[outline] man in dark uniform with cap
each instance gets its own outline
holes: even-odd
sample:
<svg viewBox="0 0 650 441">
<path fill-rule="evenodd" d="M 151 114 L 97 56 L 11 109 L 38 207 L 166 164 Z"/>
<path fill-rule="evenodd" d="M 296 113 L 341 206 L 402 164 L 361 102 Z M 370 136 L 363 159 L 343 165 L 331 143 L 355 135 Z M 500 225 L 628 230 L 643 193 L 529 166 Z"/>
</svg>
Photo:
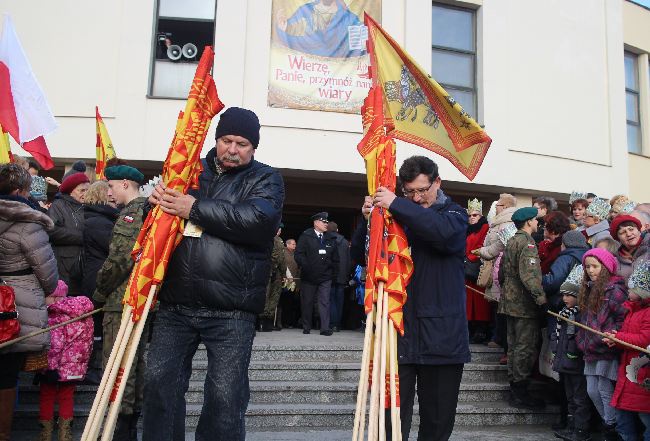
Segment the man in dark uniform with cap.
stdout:
<svg viewBox="0 0 650 441">
<path fill-rule="evenodd" d="M 529 381 L 535 361 L 539 330 L 538 318 L 540 309 L 545 307 L 546 299 L 542 284 L 541 266 L 536 243 L 532 236 L 537 230 L 537 209 L 533 207 L 517 209 L 511 218 L 518 230 L 513 238 L 508 241 L 502 263 L 505 279 L 502 289 L 502 294 L 498 312 L 507 316 L 508 374 L 511 390 L 510 404 L 517 407 L 530 408 L 544 408 L 544 402 L 531 396 L 528 391 Z"/>
<path fill-rule="evenodd" d="M 97 275 L 96 289 L 93 298 L 97 304 L 104 305 L 102 363 L 105 368 L 120 327 L 123 307 L 122 301 L 134 263 L 131 254 L 132 249 L 143 224 L 144 210 L 146 199 L 139 194 L 139 187 L 144 181 L 144 175 L 136 168 L 124 165 L 105 168 L 105 174 L 109 187 L 109 198 L 114 198 L 117 204 L 123 206 L 113 229 L 108 256 Z M 117 441 L 124 440 L 137 440 L 137 422 L 141 409 L 143 393 L 144 358 L 144 347 L 147 340 L 146 333 L 140 341 L 134 364 L 136 369 L 132 369 L 128 378 L 113 439 Z"/>
<path fill-rule="evenodd" d="M 329 300 L 332 281 L 336 279 L 339 259 L 337 250 L 335 237 L 327 231 L 328 219 L 328 212 L 320 212 L 311 217 L 314 226 L 304 231 L 299 238 L 295 254 L 295 259 L 301 271 L 301 306 L 303 329 L 303 334 L 309 334 L 311 330 L 314 300 L 317 299 L 321 324 L 320 335 L 331 336 L 333 332 L 330 328 L 330 305 Z"/>
</svg>

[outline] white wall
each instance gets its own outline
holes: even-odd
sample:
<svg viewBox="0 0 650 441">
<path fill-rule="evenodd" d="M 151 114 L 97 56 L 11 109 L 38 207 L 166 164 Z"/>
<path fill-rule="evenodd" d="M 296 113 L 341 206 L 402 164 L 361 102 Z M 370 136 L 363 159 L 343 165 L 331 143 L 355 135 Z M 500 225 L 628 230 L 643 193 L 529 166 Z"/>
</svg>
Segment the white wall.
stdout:
<svg viewBox="0 0 650 441">
<path fill-rule="evenodd" d="M 563 193 L 579 188 L 602 194 L 626 193 L 628 189 L 623 76 L 623 26 L 620 0 L 486 0 L 465 2 L 483 5 L 479 11 L 479 114 L 494 142 L 475 183 Z M 5 0 L 0 6 L 0 12 L 11 13 L 24 46 L 61 127 L 48 141 L 54 155 L 61 158 L 94 157 L 94 105 L 99 105 L 119 156 L 144 160 L 163 160 L 173 133 L 176 117 L 184 101 L 147 98 L 155 2 L 116 0 L 112 2 L 88 1 Z M 263 126 L 257 159 L 278 167 L 363 173 L 363 162 L 355 150 L 361 134 L 361 116 L 267 107 L 267 89 L 271 1 L 221 0 L 216 9 L 215 78 L 221 98 L 229 106 L 245 106 L 257 111 Z M 430 0 L 391 1 L 383 0 L 383 25 L 425 69 L 430 67 Z M 445 159 L 438 158 L 444 180 L 467 181 Z M 410 155 L 433 153 L 399 142 L 398 161 Z M 205 149 L 212 145 L 210 133 Z"/>
</svg>

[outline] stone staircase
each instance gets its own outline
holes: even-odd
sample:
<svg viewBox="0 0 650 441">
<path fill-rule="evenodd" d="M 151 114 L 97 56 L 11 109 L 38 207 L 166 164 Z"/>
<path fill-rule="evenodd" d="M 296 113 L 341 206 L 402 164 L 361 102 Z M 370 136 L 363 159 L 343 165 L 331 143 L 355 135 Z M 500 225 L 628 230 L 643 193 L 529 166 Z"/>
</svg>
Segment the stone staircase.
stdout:
<svg viewBox="0 0 650 441">
<path fill-rule="evenodd" d="M 250 401 L 247 413 L 247 427 L 250 432 L 281 430 L 346 430 L 352 427 L 354 415 L 359 368 L 362 352 L 363 335 L 359 332 L 342 332 L 328 338 L 314 333 L 305 336 L 298 330 L 284 330 L 280 332 L 258 334 L 255 340 L 249 372 L 250 384 Z M 532 411 L 513 408 L 507 404 L 508 390 L 506 367 L 498 364 L 501 352 L 482 345 L 472 345 L 472 362 L 465 366 L 457 409 L 456 426 L 488 426 L 552 424 L 557 418 L 557 407 L 549 406 L 544 411 Z M 187 395 L 187 428 L 191 433 L 198 423 L 203 396 L 203 384 L 207 367 L 207 353 L 201 346 L 194 357 L 193 370 Z M 15 418 L 15 427 L 19 430 L 35 430 L 38 411 L 38 388 L 32 385 L 28 377 L 23 377 L 19 391 L 19 403 Z M 96 386 L 79 385 L 75 397 L 76 425 L 83 424 L 94 399 Z M 418 421 L 417 400 L 412 424 L 416 428 Z"/>
</svg>

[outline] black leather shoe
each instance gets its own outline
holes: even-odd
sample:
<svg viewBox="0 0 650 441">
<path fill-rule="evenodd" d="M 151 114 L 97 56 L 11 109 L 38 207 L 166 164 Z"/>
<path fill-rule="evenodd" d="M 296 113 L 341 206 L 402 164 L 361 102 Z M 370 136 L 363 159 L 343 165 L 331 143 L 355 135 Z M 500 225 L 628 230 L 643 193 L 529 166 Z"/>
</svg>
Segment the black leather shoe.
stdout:
<svg viewBox="0 0 650 441">
<path fill-rule="evenodd" d="M 333 326 L 335 327 L 332 327 L 332 331 L 335 332 L 340 332 L 339 328 L 337 326 Z"/>
<path fill-rule="evenodd" d="M 325 336 L 329 336 L 333 335 L 333 331 L 331 330 L 323 330 L 325 331 L 321 331 L 320 334 L 321 335 Z"/>
<path fill-rule="evenodd" d="M 303 332 L 303 334 L 310 334 L 310 330 L 308 330 L 304 329 Z"/>
</svg>

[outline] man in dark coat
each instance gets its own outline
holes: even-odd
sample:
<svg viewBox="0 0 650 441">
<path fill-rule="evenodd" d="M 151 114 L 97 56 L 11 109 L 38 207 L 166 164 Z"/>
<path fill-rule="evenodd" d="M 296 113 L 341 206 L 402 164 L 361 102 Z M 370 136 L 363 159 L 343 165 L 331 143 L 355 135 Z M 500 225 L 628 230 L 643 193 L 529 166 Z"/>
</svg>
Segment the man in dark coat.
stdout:
<svg viewBox="0 0 650 441">
<path fill-rule="evenodd" d="M 59 191 L 47 212 L 48 216 L 54 221 L 54 228 L 48 231 L 50 241 L 56 257 L 60 278 L 66 282 L 69 288 L 68 295 L 78 295 L 82 294 L 81 290 L 84 217 L 83 205 L 85 194 L 89 186 L 89 179 L 84 173 L 76 172 L 67 176 L 60 185 Z"/>
<path fill-rule="evenodd" d="M 330 293 L 330 318 L 332 330 L 337 333 L 340 329 L 343 312 L 344 296 L 344 290 L 350 279 L 352 269 L 350 256 L 349 243 L 342 235 L 338 233 L 338 225 L 334 222 L 329 222 L 328 226 L 328 230 L 335 238 L 339 260 L 338 270 L 336 279 L 332 281 Z"/>
<path fill-rule="evenodd" d="M 418 440 L 447 440 L 452 433 L 464 362 L 470 362 L 469 341 L 466 316 L 466 294 L 464 284 L 464 263 L 466 233 L 468 218 L 467 211 L 451 200 L 441 189 L 441 181 L 436 163 L 424 156 L 414 156 L 405 160 L 400 168 L 399 175 L 405 197 L 398 197 L 386 188 L 379 188 L 373 198 L 367 197 L 361 212 L 367 217 L 373 206 L 389 209 L 394 218 L 405 228 L 414 264 L 414 271 L 407 289 L 408 297 L 404 307 L 404 337 L 398 337 L 398 358 L 399 364 L 402 435 L 407 440 L 411 426 L 416 382 L 418 393 L 420 421 Z"/>
<path fill-rule="evenodd" d="M 327 229 L 328 222 L 328 212 L 320 212 L 312 216 L 313 228 L 306 229 L 299 237 L 294 257 L 301 270 L 301 307 L 303 330 L 303 334 L 309 334 L 312 326 L 312 314 L 315 299 L 318 303 L 318 307 L 321 324 L 320 335 L 331 336 L 333 332 L 330 328 L 330 291 L 332 282 L 337 276 L 339 258 L 335 238 Z"/>
<path fill-rule="evenodd" d="M 185 394 L 188 389 L 193 356 L 201 342 L 206 346 L 208 361 L 202 411 L 196 431 L 196 439 L 211 440 L 245 440 L 244 417 L 249 399 L 248 371 L 257 315 L 263 311 L 270 272 L 273 241 L 280 223 L 284 196 L 284 184 L 278 171 L 253 159 L 259 141 L 259 120 L 251 110 L 230 107 L 221 116 L 216 129 L 216 147 L 209 151 L 203 163 L 203 171 L 199 177 L 199 188 L 186 195 L 158 184 L 149 199 L 150 203 L 160 205 L 163 211 L 187 220 L 183 239 L 173 253 L 159 297 L 160 303 L 148 352 L 144 410 L 144 441 L 156 441 L 185 439 Z"/>
</svg>

